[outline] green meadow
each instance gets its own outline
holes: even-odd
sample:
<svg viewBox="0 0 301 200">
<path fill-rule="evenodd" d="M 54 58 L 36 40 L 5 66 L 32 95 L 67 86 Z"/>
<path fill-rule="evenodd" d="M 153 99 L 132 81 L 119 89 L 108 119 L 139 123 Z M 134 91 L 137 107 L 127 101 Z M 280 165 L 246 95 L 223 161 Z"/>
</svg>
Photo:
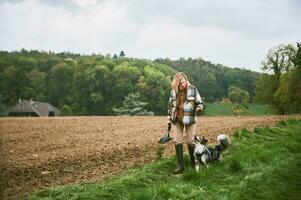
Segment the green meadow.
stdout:
<svg viewBox="0 0 301 200">
<path fill-rule="evenodd" d="M 238 111 L 238 115 L 251 115 L 256 116 L 271 115 L 276 114 L 274 110 L 269 105 L 253 104 L 239 105 L 229 104 L 215 103 L 211 103 L 207 105 L 206 104 L 206 109 L 204 115 L 207 116 L 214 116 L 223 115 L 221 116 L 235 115 L 234 109 L 237 107 L 241 112 L 239 113 Z"/>
<path fill-rule="evenodd" d="M 272 128 L 257 128 L 253 133 L 243 129 L 233 133 L 231 140 L 231 145 L 225 153 L 223 162 L 219 162 L 211 163 L 209 168 L 202 168 L 199 173 L 189 168 L 188 154 L 185 158 L 186 168 L 184 175 L 173 175 L 172 171 L 176 165 L 176 161 L 174 157 L 168 158 L 164 158 L 152 163 L 139 166 L 110 177 L 105 180 L 93 183 L 84 183 L 76 185 L 69 185 L 41 191 L 28 198 L 31 199 L 67 199 L 78 200 L 82 199 L 113 200 L 119 199 L 126 200 L 140 200 L 177 199 L 181 200 L 204 199 L 222 199 L 220 200 L 248 199 L 252 200 L 257 199 L 299 199 L 301 194 L 301 121 L 292 119 L 279 122 L 278 125 Z"/>
</svg>

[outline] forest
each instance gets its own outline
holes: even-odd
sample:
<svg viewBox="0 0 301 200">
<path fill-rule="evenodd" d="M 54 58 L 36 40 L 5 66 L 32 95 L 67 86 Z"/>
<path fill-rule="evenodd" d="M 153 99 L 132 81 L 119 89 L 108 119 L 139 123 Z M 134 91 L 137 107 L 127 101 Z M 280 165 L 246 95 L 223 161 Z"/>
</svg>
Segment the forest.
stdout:
<svg viewBox="0 0 301 200">
<path fill-rule="evenodd" d="M 12 52 L 0 51 L 0 110 L 2 114 L 18 102 L 18 99 L 31 99 L 35 101 L 48 102 L 59 109 L 64 116 L 112 115 L 127 114 L 126 110 L 131 103 L 139 107 L 134 115 L 166 115 L 166 107 L 170 92 L 172 78 L 177 71 L 182 71 L 186 73 L 191 83 L 197 87 L 205 103 L 219 102 L 225 99 L 231 99 L 231 93 L 240 95 L 245 94 L 247 103 L 258 102 L 272 105 L 277 108 L 280 114 L 291 113 L 297 113 L 301 111 L 300 106 L 300 86 L 300 46 L 298 43 L 297 47 L 290 45 L 277 46 L 269 51 L 266 58 L 261 66 L 265 73 L 260 73 L 238 68 L 232 68 L 218 64 L 214 64 L 201 58 L 181 58 L 177 60 L 172 60 L 167 58 L 151 60 L 132 58 L 127 57 L 123 50 L 116 56 L 97 54 L 83 55 L 66 52 L 58 53 L 24 49 Z M 292 53 L 284 55 L 283 61 L 273 55 L 282 53 L 281 48 Z M 279 62 L 276 67 L 274 58 Z"/>
</svg>

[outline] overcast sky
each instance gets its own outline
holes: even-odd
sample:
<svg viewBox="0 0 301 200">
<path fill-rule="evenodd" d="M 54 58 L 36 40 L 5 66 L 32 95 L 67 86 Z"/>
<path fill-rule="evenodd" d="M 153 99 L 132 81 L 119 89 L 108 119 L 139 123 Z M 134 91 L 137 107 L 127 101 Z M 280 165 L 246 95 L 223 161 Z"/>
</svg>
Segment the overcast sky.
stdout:
<svg viewBox="0 0 301 200">
<path fill-rule="evenodd" d="M 130 57 L 153 59 L 158 58 L 167 58 L 176 59 L 180 57 L 202 58 L 213 63 L 219 63 L 231 67 L 237 67 L 260 71 L 260 64 L 269 49 L 280 44 L 301 42 L 301 0 L 229 0 L 225 1 L 219 0 L 153 0 L 149 1 L 135 0 L 0 0 L 0 50 L 20 50 L 21 48 L 60 52 L 65 51 L 84 54 L 98 53 L 105 54 L 118 54 L 122 49 Z"/>
</svg>

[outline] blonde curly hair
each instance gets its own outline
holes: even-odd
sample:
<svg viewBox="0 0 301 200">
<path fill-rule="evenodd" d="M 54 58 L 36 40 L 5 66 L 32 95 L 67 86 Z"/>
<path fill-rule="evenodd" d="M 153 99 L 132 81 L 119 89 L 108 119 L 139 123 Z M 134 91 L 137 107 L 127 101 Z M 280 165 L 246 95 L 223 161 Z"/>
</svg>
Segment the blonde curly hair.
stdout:
<svg viewBox="0 0 301 200">
<path fill-rule="evenodd" d="M 184 72 L 178 72 L 174 77 L 172 83 L 172 89 L 177 91 L 179 86 L 180 81 L 183 77 L 186 81 L 187 83 L 186 86 L 187 89 L 188 85 L 190 85 L 190 84 L 187 77 Z"/>
</svg>

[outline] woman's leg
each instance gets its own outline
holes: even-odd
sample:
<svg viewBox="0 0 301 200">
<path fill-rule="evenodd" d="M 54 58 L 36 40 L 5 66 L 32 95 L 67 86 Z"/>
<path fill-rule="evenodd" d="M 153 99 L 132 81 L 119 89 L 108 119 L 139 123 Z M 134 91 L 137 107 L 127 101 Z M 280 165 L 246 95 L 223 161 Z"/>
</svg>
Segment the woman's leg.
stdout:
<svg viewBox="0 0 301 200">
<path fill-rule="evenodd" d="M 186 140 L 188 148 L 189 156 L 190 156 L 191 166 L 193 168 L 195 168 L 195 161 L 194 152 L 195 144 L 194 140 L 195 134 L 196 123 L 194 123 L 194 124 L 186 126 L 185 125 L 186 133 Z"/>
<path fill-rule="evenodd" d="M 183 173 L 184 169 L 184 165 L 183 150 L 183 133 L 184 125 L 180 123 L 176 122 L 175 126 L 175 130 L 173 136 L 174 141 L 175 145 L 176 154 L 178 162 L 178 166 L 176 170 L 174 170 L 173 174 L 179 174 Z"/>
<path fill-rule="evenodd" d="M 195 143 L 194 140 L 195 135 L 196 123 L 193 124 L 189 125 L 187 125 L 185 126 L 186 132 L 186 143 L 189 144 L 193 144 Z"/>
<path fill-rule="evenodd" d="M 183 142 L 183 133 L 184 125 L 177 122 L 176 122 L 174 126 L 175 126 L 175 130 L 173 132 L 173 140 L 175 144 L 182 144 Z"/>
</svg>

